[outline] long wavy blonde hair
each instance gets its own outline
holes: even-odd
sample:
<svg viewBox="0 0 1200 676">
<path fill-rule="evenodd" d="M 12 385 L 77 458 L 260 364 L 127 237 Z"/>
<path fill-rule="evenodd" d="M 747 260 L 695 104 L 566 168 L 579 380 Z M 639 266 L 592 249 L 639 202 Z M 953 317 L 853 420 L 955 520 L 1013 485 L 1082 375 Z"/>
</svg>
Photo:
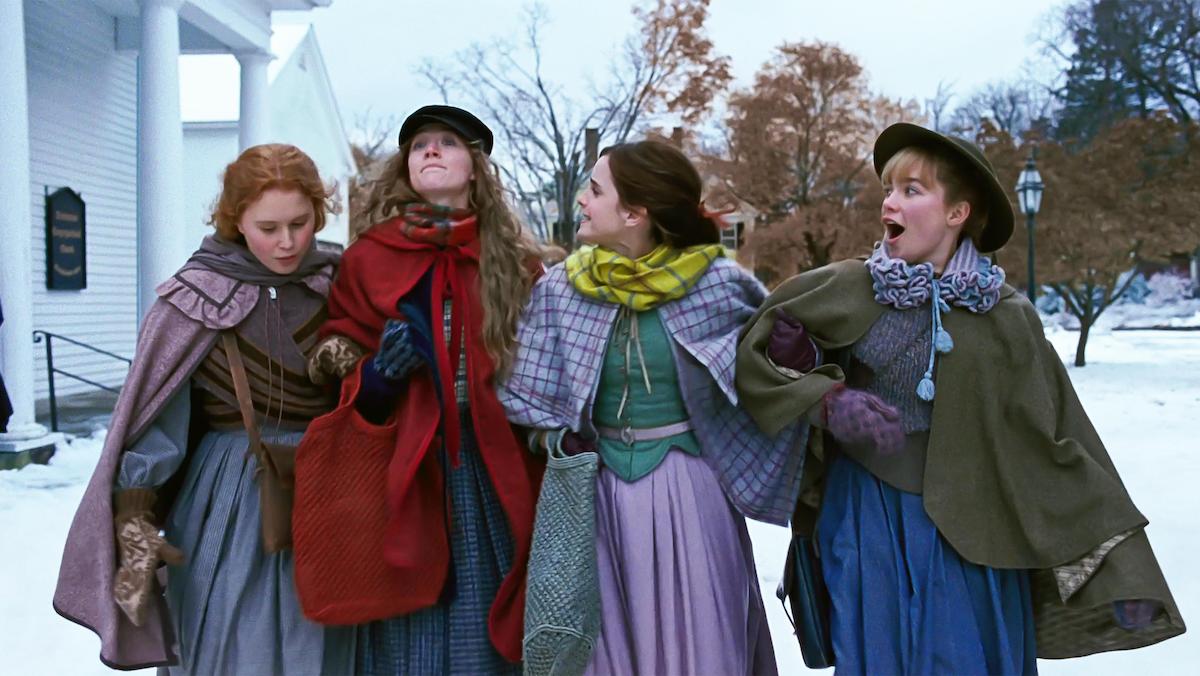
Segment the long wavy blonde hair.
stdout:
<svg viewBox="0 0 1200 676">
<path fill-rule="evenodd" d="M 483 310 L 482 337 L 486 351 L 494 362 L 496 374 L 506 374 L 511 366 L 516 346 L 517 323 L 534 278 L 534 268 L 539 259 L 541 249 L 515 212 L 509 207 L 501 180 L 491 160 L 475 144 L 467 144 L 471 154 L 474 177 L 470 184 L 469 205 L 477 214 L 480 243 L 480 293 Z M 356 235 L 375 225 L 402 215 L 407 204 L 427 201 L 412 187 L 409 176 L 408 159 L 411 148 L 411 140 L 386 162 L 379 176 L 370 185 L 363 208 L 352 216 L 352 229 Z"/>
</svg>

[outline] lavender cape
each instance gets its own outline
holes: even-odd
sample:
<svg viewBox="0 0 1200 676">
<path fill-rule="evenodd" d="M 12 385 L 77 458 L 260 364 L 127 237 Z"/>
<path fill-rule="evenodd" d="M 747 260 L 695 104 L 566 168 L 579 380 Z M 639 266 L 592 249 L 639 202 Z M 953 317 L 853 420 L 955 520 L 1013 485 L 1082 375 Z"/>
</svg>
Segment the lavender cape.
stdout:
<svg viewBox="0 0 1200 676">
<path fill-rule="evenodd" d="M 750 273 L 728 258 L 717 258 L 688 294 L 657 309 L 671 342 L 683 397 L 704 457 L 715 472 L 727 497 L 747 517 L 785 526 L 795 508 L 807 428 L 793 423 L 773 438 L 766 436 L 739 405 L 733 377 L 738 333 L 765 298 L 766 290 Z M 619 306 L 590 299 L 574 290 L 561 264 L 554 267 L 535 285 L 518 331 L 519 346 L 511 376 L 497 385 L 498 396 L 511 422 L 532 428 L 569 428 L 595 437 L 592 410 L 606 348 Z"/>
<path fill-rule="evenodd" d="M 68 533 L 53 604 L 59 614 L 96 632 L 101 640 L 100 661 L 115 669 L 129 669 L 176 664 L 173 633 L 161 592 L 153 598 L 143 627 L 135 627 L 119 609 L 111 595 L 117 560 L 114 538 L 112 492 L 122 452 L 142 435 L 177 392 L 187 384 L 193 371 L 213 347 L 221 330 L 233 328 L 251 312 L 258 299 L 260 288 L 205 269 L 187 266 L 157 288 L 159 298 L 147 313 L 140 330 L 134 360 L 113 413 L 101 457 Z M 326 296 L 331 281 L 333 265 L 325 265 L 302 281 L 313 290 Z"/>
</svg>

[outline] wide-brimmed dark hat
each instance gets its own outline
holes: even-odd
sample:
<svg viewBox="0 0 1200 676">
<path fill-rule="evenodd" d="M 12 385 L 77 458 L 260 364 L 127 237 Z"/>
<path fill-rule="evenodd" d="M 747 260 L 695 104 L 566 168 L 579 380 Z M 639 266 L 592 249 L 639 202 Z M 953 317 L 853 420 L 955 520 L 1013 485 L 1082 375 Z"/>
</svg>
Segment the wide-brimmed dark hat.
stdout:
<svg viewBox="0 0 1200 676">
<path fill-rule="evenodd" d="M 944 136 L 931 130 L 910 123 L 899 123 L 890 126 L 882 132 L 876 141 L 874 149 L 874 164 L 877 175 L 881 175 L 886 163 L 900 150 L 911 146 L 946 149 L 964 160 L 966 164 L 975 170 L 977 182 L 982 189 L 982 195 L 987 201 L 988 218 L 977 243 L 982 252 L 994 252 L 1003 246 L 1010 238 L 1014 227 L 1014 213 L 1006 191 L 999 182 L 992 164 L 980 150 L 970 143 L 958 138 Z"/>
<path fill-rule="evenodd" d="M 442 124 L 450 128 L 463 137 L 469 143 L 478 145 L 486 155 L 490 155 L 493 147 L 493 135 L 490 129 L 474 115 L 463 109 L 446 105 L 428 105 L 417 110 L 404 121 L 399 134 L 399 145 L 402 146 L 420 131 L 427 124 Z"/>
</svg>

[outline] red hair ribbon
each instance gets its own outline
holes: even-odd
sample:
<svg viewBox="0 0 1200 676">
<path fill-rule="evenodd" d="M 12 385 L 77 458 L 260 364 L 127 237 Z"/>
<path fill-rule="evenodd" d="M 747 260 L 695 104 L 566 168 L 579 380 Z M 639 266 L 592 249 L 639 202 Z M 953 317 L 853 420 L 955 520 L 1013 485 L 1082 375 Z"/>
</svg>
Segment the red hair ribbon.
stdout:
<svg viewBox="0 0 1200 676">
<path fill-rule="evenodd" d="M 713 219 L 723 229 L 729 228 L 732 225 L 726 221 L 723 217 L 736 211 L 736 208 L 730 208 L 718 211 L 712 212 L 707 209 L 703 199 L 698 203 L 698 212 L 701 217 Z"/>
</svg>

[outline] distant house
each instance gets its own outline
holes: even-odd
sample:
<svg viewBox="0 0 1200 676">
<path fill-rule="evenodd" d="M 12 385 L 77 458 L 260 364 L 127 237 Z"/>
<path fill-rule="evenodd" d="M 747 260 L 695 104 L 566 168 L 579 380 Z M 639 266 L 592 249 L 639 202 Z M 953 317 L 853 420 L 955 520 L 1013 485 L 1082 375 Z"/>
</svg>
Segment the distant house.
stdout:
<svg viewBox="0 0 1200 676">
<path fill-rule="evenodd" d="M 724 224 L 721 234 L 721 244 L 733 254 L 741 265 L 751 270 L 756 266 L 752 253 L 748 250 L 743 251 L 747 236 L 754 230 L 759 212 L 751 205 L 739 199 L 716 170 L 707 163 L 700 161 L 699 166 L 704 184 L 705 208 L 715 212 L 730 211 L 722 215 L 719 220 Z"/>
<path fill-rule="evenodd" d="M 346 207 L 349 178 L 355 173 L 355 165 L 316 36 L 310 25 L 274 25 L 270 42 L 273 58 L 268 67 L 269 130 L 266 137 L 272 142 L 294 144 L 313 158 L 326 181 L 337 181 L 342 206 Z M 196 242 L 213 230 L 205 224 L 213 201 L 219 192 L 221 171 L 239 155 L 239 89 L 237 60 L 231 55 L 187 55 L 180 59 L 186 202 L 185 216 L 189 240 Z M 348 238 L 348 209 L 328 220 L 318 240 L 344 248 Z"/>
</svg>

